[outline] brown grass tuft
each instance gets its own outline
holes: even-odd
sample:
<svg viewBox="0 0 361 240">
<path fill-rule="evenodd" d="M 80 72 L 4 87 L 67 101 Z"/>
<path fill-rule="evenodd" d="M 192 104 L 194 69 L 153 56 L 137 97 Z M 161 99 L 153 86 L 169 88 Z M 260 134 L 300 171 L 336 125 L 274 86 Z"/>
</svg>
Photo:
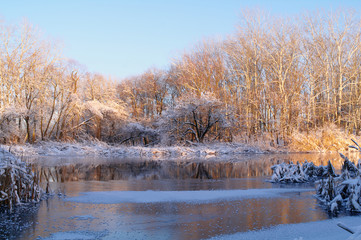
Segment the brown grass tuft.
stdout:
<svg viewBox="0 0 361 240">
<path fill-rule="evenodd" d="M 348 146 L 352 143 L 350 139 L 355 139 L 357 142 L 358 138 L 351 134 L 347 134 L 342 130 L 338 128 L 333 124 L 328 125 L 318 130 L 316 130 L 308 133 L 304 132 L 300 133 L 294 133 L 291 137 L 290 150 L 294 151 L 311 152 L 315 151 L 319 152 L 340 151 L 348 151 Z"/>
</svg>

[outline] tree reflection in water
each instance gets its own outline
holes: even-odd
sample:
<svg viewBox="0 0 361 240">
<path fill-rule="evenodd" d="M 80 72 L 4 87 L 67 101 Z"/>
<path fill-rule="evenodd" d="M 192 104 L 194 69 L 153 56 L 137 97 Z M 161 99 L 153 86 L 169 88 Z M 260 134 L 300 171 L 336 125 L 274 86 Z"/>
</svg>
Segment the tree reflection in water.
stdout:
<svg viewBox="0 0 361 240">
<path fill-rule="evenodd" d="M 55 197 L 41 203 L 39 209 L 34 209 L 34 213 L 37 224 L 30 218 L 28 223 L 32 226 L 26 229 L 27 223 L 22 224 L 23 231 L 12 231 L 13 236 L 20 236 L 25 239 L 32 239 L 37 236 L 47 237 L 52 233 L 79 230 L 124 234 L 143 233 L 150 238 L 156 238 L 163 235 L 173 239 L 197 239 L 258 229 L 280 224 L 315 221 L 329 218 L 327 213 L 317 205 L 316 200 L 312 196 L 312 191 L 300 195 L 294 194 L 278 198 L 245 199 L 240 201 L 204 202 L 194 204 L 179 202 L 156 203 L 146 204 L 127 203 L 111 204 L 85 204 L 65 201 L 60 197 Z M 313 162 L 317 165 L 324 164 L 330 159 L 335 167 L 340 169 L 342 163 L 337 155 L 304 154 L 281 154 L 279 155 L 246 155 L 236 159 L 156 160 L 143 160 L 107 159 L 91 161 L 87 159 L 76 160 L 72 159 L 56 159 L 46 158 L 33 164 L 33 168 L 40 171 L 43 182 L 50 181 L 52 186 L 56 186 L 67 196 L 74 196 L 82 192 L 99 191 L 142 191 L 153 190 L 162 191 L 251 189 L 258 188 L 289 187 L 284 185 L 275 185 L 264 181 L 266 177 L 271 175 L 271 166 L 280 162 L 302 162 L 306 159 Z M 92 217 L 85 220 L 77 220 L 77 216 L 88 216 Z"/>
<path fill-rule="evenodd" d="M 79 181 L 88 181 L 93 180 L 97 181 L 124 180 L 135 178 L 140 179 L 188 179 L 192 178 L 199 179 L 213 179 L 238 178 L 268 176 L 272 174 L 271 166 L 281 162 L 302 162 L 306 160 L 313 162 L 316 165 L 326 165 L 329 159 L 336 169 L 340 169 L 342 162 L 336 154 L 332 155 L 312 154 L 280 154 L 278 155 L 259 155 L 241 156 L 243 158 L 222 160 L 223 159 L 207 160 L 127 160 L 118 159 L 103 161 L 89 163 L 85 160 L 72 164 L 67 164 L 56 166 L 45 166 L 41 164 L 34 164 L 33 168 L 40 171 L 42 181 L 58 182 Z"/>
</svg>

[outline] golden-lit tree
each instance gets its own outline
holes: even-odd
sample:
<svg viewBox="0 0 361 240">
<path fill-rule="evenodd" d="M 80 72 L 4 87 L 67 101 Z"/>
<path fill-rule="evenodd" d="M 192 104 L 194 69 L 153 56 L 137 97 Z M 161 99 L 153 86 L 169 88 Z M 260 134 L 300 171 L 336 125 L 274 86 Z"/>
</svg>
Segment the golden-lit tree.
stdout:
<svg viewBox="0 0 361 240">
<path fill-rule="evenodd" d="M 191 140 L 201 142 L 206 139 L 229 140 L 231 136 L 238 135 L 240 140 L 249 141 L 265 138 L 275 144 L 287 145 L 294 135 L 300 132 L 310 132 L 331 124 L 350 133 L 359 134 L 361 127 L 361 22 L 359 13 L 344 11 L 333 13 L 313 13 L 295 18 L 275 17 L 259 11 L 244 11 L 234 34 L 221 41 L 208 40 L 198 44 L 180 56 L 166 69 L 150 69 L 139 75 L 116 82 L 99 74 L 89 73 L 73 62 L 64 62 L 53 42 L 44 40 L 30 24 L 24 23 L 18 26 L 0 25 L 0 141 L 4 143 L 46 140 L 98 139 L 148 145 L 159 141 L 165 127 L 173 126 L 172 130 L 183 134 L 173 134 L 178 141 Z M 198 106 L 210 93 L 218 103 L 207 109 Z M 191 105 L 190 100 L 195 101 L 194 115 L 175 115 Z M 207 128 L 207 122 L 217 115 L 224 122 L 232 123 L 230 129 L 218 121 Z"/>
</svg>

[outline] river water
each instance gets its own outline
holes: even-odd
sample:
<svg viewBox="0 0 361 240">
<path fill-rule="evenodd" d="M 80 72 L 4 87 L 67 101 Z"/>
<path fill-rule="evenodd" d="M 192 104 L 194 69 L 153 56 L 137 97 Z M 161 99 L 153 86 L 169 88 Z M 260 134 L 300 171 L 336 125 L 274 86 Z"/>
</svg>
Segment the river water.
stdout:
<svg viewBox="0 0 361 240">
<path fill-rule="evenodd" d="M 43 182 L 48 182 L 55 195 L 37 204 L 25 204 L 15 209 L 12 213 L 1 212 L 0 229 L 0 239 L 21 239 L 205 239 L 235 233 L 264 229 L 276 225 L 317 221 L 332 218 L 315 198 L 314 184 L 273 184 L 267 181 L 272 174 L 271 166 L 280 162 L 302 162 L 306 160 L 325 165 L 329 159 L 337 169 L 340 169 L 342 161 L 337 155 L 313 154 L 256 154 L 224 159 L 163 160 L 125 159 L 93 159 L 44 157 L 32 160 L 34 170 L 40 171 Z"/>
</svg>

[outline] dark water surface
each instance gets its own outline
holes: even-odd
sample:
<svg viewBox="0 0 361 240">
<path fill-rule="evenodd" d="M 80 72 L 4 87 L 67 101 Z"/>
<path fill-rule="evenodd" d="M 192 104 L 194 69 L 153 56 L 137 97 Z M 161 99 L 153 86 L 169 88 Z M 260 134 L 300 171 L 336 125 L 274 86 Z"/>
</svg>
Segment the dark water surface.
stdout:
<svg viewBox="0 0 361 240">
<path fill-rule="evenodd" d="M 270 167 L 279 162 L 313 161 L 316 165 L 325 164 L 331 159 L 336 168 L 340 168 L 342 162 L 337 155 L 307 154 L 286 154 L 272 155 L 246 155 L 228 160 L 216 159 L 211 160 L 199 159 L 185 161 L 106 159 L 45 158 L 35 160 L 33 167 L 40 172 L 44 182 L 49 181 L 51 189 L 58 194 L 37 204 L 29 204 L 16 208 L 13 213 L 1 212 L 0 229 L 0 239 L 162 239 L 202 239 L 221 235 L 260 229 L 282 224 L 307 222 L 328 219 L 328 214 L 313 196 L 314 191 L 300 191 L 304 189 L 314 189 L 313 184 L 299 184 L 291 185 L 273 184 L 266 181 L 272 173 Z M 114 204 L 100 204 L 69 201 L 70 197 L 77 196 L 85 192 L 114 191 L 205 191 L 226 190 L 269 189 L 298 188 L 300 192 L 285 193 L 273 198 L 257 197 L 234 199 L 224 199 L 216 201 L 179 202 L 175 201 L 139 203 L 131 202 L 121 202 Z"/>
</svg>

